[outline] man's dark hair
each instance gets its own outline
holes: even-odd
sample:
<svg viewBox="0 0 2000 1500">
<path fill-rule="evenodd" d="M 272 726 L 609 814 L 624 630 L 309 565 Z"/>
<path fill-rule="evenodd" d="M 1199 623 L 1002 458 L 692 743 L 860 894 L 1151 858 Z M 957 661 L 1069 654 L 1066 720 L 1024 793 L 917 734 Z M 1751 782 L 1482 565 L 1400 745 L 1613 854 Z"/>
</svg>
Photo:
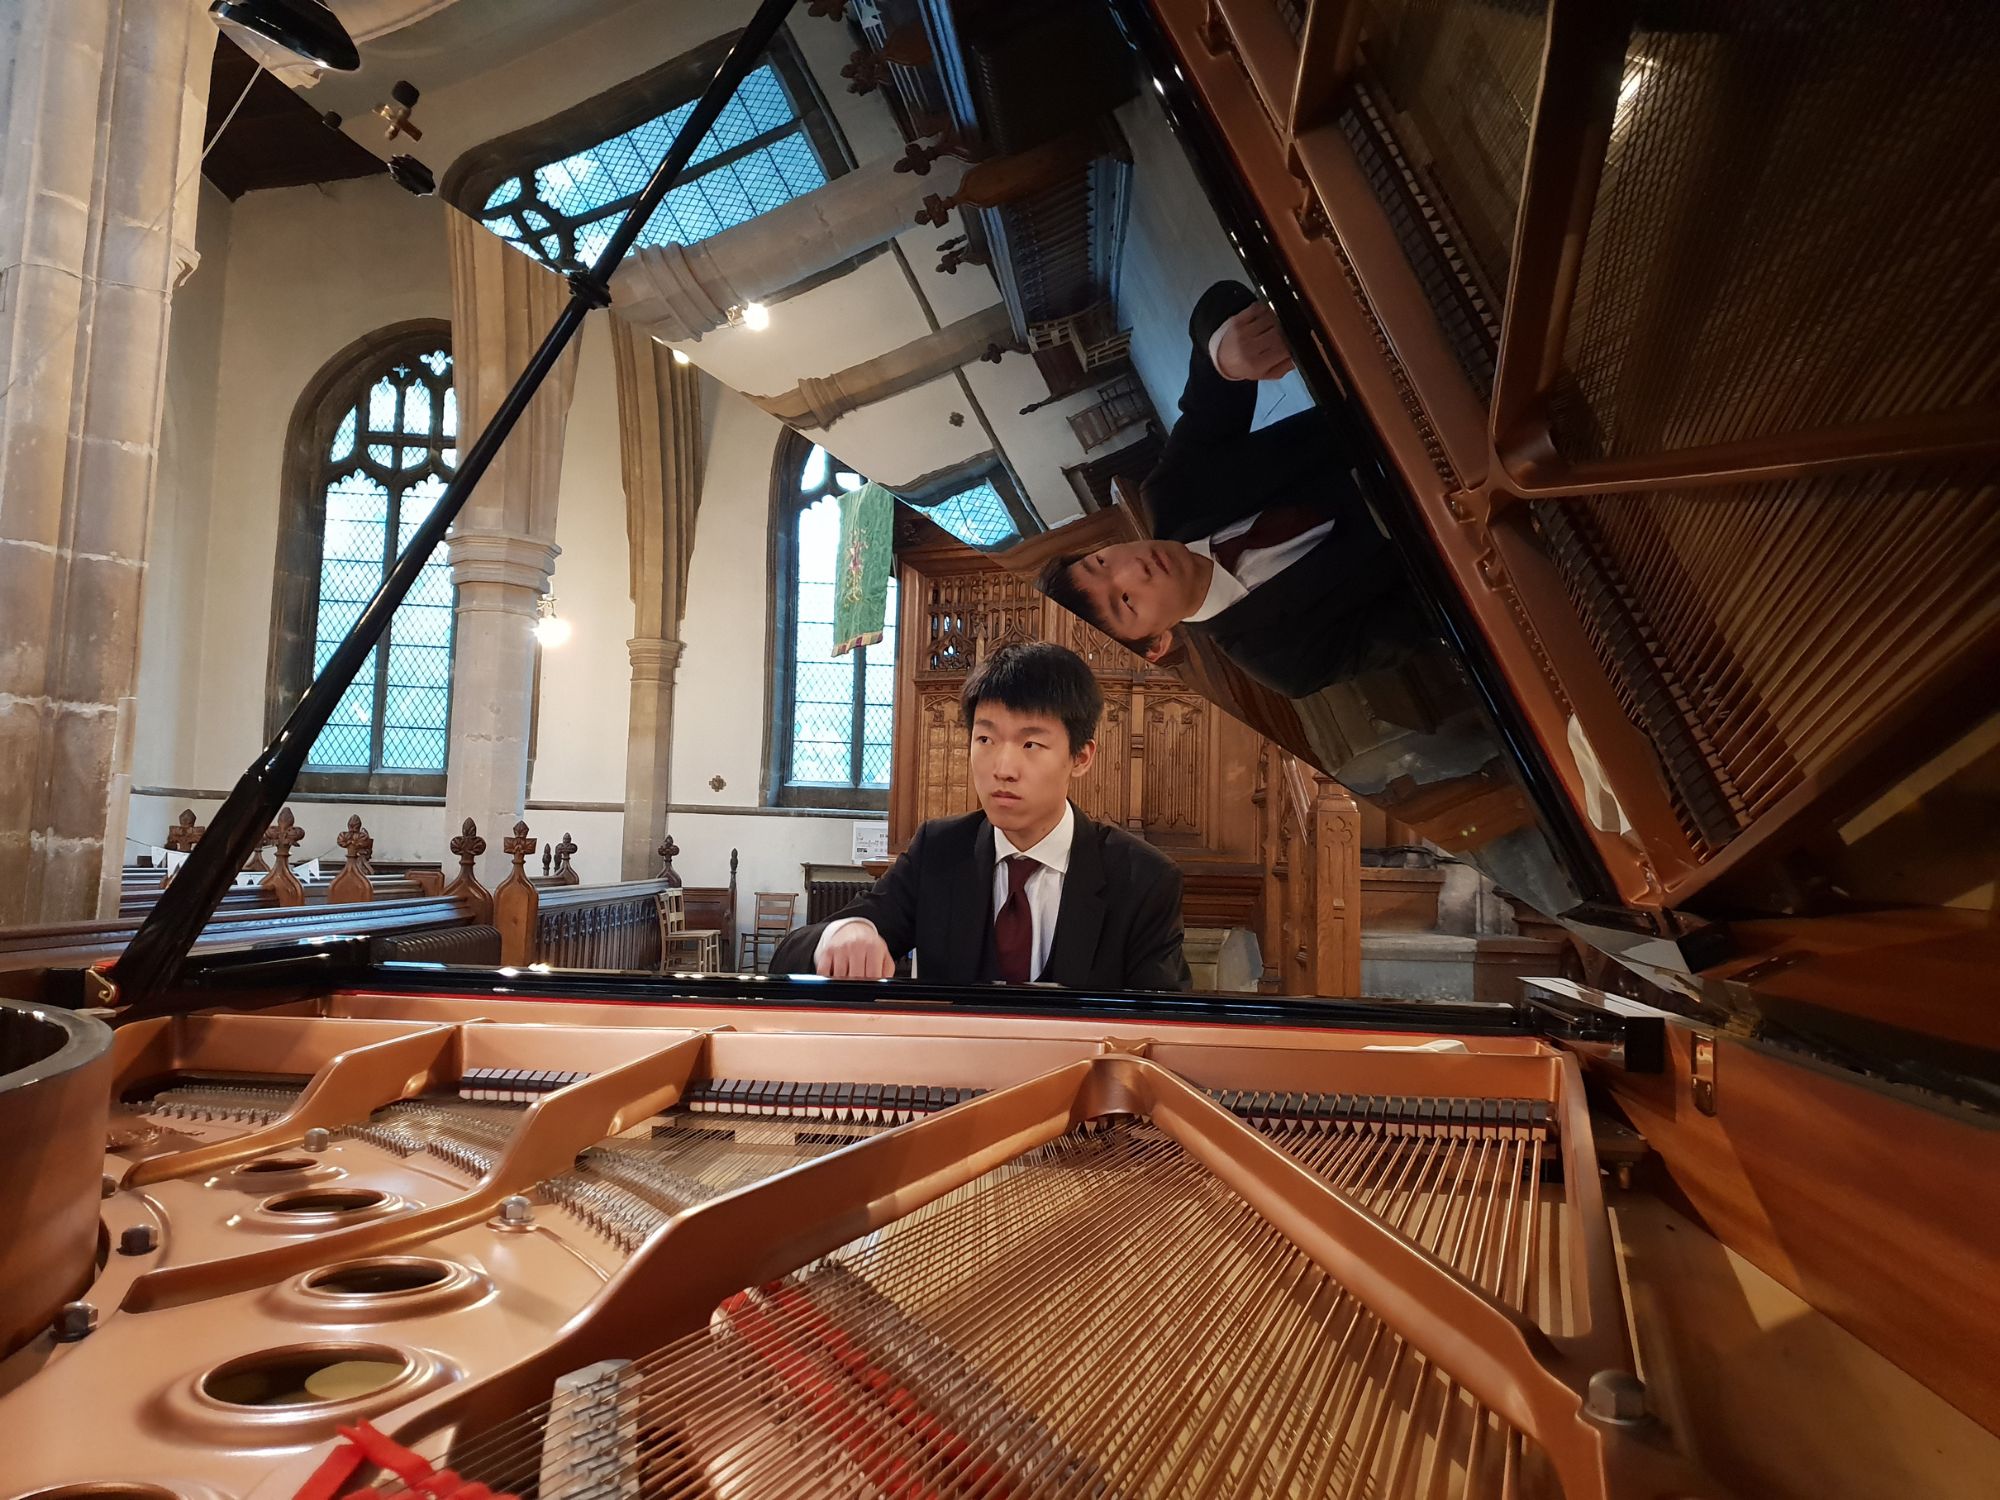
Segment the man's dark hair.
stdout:
<svg viewBox="0 0 2000 1500">
<path fill-rule="evenodd" d="M 1093 599 L 1081 589 L 1072 570 L 1088 556 L 1081 553 L 1059 557 L 1046 566 L 1037 579 L 1037 587 L 1051 600 L 1136 653 L 1144 655 L 1148 642 L 1143 639 L 1136 641 L 1126 638 L 1098 616 Z"/>
<path fill-rule="evenodd" d="M 1048 642 L 1014 642 L 999 647 L 974 668 L 961 691 L 962 723 L 970 733 L 980 702 L 997 703 L 1018 713 L 1047 713 L 1059 719 L 1067 734 L 1072 756 L 1094 738 L 1103 707 L 1103 695 L 1088 664 L 1076 652 Z"/>
</svg>

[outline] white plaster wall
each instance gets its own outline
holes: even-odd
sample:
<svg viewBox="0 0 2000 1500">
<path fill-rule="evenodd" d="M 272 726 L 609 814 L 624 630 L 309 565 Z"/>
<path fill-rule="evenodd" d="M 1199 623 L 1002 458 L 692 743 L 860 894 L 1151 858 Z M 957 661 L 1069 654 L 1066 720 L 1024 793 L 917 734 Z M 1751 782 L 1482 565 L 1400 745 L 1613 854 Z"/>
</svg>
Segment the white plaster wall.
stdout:
<svg viewBox="0 0 2000 1500">
<path fill-rule="evenodd" d="M 760 801 L 768 709 L 767 643 L 769 632 L 768 529 L 772 462 L 783 425 L 739 395 L 723 389 L 718 393 L 705 461 L 703 492 L 690 566 L 682 659 L 677 674 L 671 801 L 702 807 L 756 806 Z M 708 785 L 715 776 L 724 780 L 720 789 Z"/>
<path fill-rule="evenodd" d="M 196 245 L 201 263 L 173 297 L 159 460 L 143 600 L 133 764 L 134 784 L 183 783 L 193 774 L 196 717 L 193 707 L 198 678 L 215 436 L 216 395 L 233 204 L 205 180 L 201 183 Z"/>
<path fill-rule="evenodd" d="M 284 442 L 295 406 L 308 381 L 341 349 L 385 324 L 420 317 L 450 318 L 451 307 L 442 204 L 433 198 L 416 199 L 381 177 L 245 195 L 231 213 L 219 364 L 215 375 L 216 417 L 210 526 L 200 587 L 204 596 L 192 785 L 227 788 L 264 742 L 264 700 Z"/>
<path fill-rule="evenodd" d="M 541 654 L 539 716 L 530 801 L 623 802 L 630 674 L 627 644 L 634 626 L 620 457 L 615 373 L 608 328 L 600 316 L 583 330 L 575 389 L 566 432 L 555 535 L 560 549 L 551 585 L 559 615 L 572 625 L 570 640 Z"/>
</svg>

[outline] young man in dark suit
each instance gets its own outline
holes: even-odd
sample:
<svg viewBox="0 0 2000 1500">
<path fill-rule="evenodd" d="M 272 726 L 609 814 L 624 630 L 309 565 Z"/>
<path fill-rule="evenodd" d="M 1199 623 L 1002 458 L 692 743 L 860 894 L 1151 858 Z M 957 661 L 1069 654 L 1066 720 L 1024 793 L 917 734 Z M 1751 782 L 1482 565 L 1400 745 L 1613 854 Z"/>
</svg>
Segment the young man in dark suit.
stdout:
<svg viewBox="0 0 2000 1500">
<path fill-rule="evenodd" d="M 1240 282 L 1219 282 L 1203 295 L 1190 318 L 1191 367 L 1176 424 L 1141 492 L 1155 538 L 1057 559 L 1040 580 L 1050 597 L 1152 661 L 1168 652 L 1176 625 L 1207 635 L 1247 674 L 1288 697 L 1300 697 L 1360 672 L 1392 664 L 1429 633 L 1394 552 L 1367 509 L 1324 413 L 1312 408 L 1252 432 L 1259 381 L 1279 378 L 1293 368 L 1273 314 Z"/>
<path fill-rule="evenodd" d="M 1053 643 L 1003 645 L 975 668 L 964 687 L 960 706 L 969 737 L 969 773 L 981 811 L 926 823 L 874 889 L 828 921 L 792 931 L 774 952 L 770 972 L 868 979 L 889 979 L 901 957 L 915 949 L 917 978 L 941 983 L 1046 981 L 1074 988 L 1184 990 L 1192 984 L 1183 953 L 1182 877 L 1171 859 L 1125 831 L 1089 820 L 1068 799 L 1068 787 L 1092 765 L 1103 697 L 1085 661 Z"/>
</svg>

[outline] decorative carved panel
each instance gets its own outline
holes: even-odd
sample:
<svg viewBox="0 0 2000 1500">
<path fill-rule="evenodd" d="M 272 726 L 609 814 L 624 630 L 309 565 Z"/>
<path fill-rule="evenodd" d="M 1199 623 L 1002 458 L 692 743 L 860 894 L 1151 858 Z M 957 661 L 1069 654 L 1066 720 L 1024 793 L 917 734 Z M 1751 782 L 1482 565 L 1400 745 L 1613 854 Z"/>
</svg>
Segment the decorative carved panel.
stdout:
<svg viewBox="0 0 2000 1500">
<path fill-rule="evenodd" d="M 1129 715 L 1126 703 L 1108 694 L 1098 736 L 1098 751 L 1089 771 L 1073 785 L 1072 798 L 1088 816 L 1123 827 L 1127 820 L 1130 751 Z"/>
<path fill-rule="evenodd" d="M 919 734 L 918 755 L 917 809 L 908 833 L 927 820 L 970 812 L 975 804 L 967 776 L 966 735 L 961 723 L 958 693 L 954 691 L 924 691 L 916 726 Z"/>
<path fill-rule="evenodd" d="M 1210 728 L 1211 707 L 1192 696 L 1146 694 L 1143 713 L 1143 826 L 1148 836 L 1162 840 L 1204 840 L 1209 828 Z"/>
</svg>

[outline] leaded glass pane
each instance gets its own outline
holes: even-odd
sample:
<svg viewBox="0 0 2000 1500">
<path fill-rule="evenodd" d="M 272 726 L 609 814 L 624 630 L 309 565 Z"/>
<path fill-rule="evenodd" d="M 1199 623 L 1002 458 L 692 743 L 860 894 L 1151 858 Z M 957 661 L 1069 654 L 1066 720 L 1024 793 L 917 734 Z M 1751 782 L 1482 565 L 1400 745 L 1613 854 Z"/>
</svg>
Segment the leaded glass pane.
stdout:
<svg viewBox="0 0 2000 1500">
<path fill-rule="evenodd" d="M 989 549 L 1017 539 L 1017 531 L 1003 501 L 990 482 L 982 483 L 949 497 L 926 512 L 939 526 L 961 541 L 978 548 Z"/>
<path fill-rule="evenodd" d="M 826 179 L 775 69 L 766 63 L 742 83 L 690 157 L 689 176 L 675 187 L 642 230 L 636 244 L 694 243 L 824 184 Z M 528 252 L 567 271 L 595 264 L 620 217 L 635 198 L 694 106 L 691 101 L 598 144 L 538 167 L 528 178 L 512 177 L 494 189 L 480 213 L 484 224 Z"/>
<path fill-rule="evenodd" d="M 338 465 L 348 459 L 354 452 L 357 434 L 358 412 L 357 408 L 350 408 L 337 429 L 329 449 L 328 460 Z"/>
<path fill-rule="evenodd" d="M 828 466 L 828 455 L 822 446 L 815 444 L 811 449 L 803 466 L 800 478 L 802 491 L 809 494 L 819 490 L 825 483 Z"/>
</svg>

